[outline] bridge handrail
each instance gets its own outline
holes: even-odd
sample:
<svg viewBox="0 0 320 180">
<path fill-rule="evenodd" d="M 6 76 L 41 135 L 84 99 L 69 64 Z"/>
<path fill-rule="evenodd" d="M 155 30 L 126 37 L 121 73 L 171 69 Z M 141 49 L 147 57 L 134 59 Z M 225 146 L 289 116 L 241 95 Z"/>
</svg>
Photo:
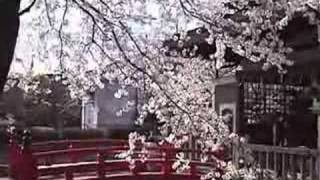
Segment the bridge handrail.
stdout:
<svg viewBox="0 0 320 180">
<path fill-rule="evenodd" d="M 130 148 L 127 146 L 113 146 L 111 147 L 96 147 L 76 148 L 72 148 L 60 150 L 55 150 L 43 152 L 36 152 L 32 153 L 36 156 L 40 156 L 38 157 L 45 156 L 54 155 L 76 153 L 82 153 L 89 152 L 87 153 L 94 152 L 101 152 L 105 151 L 109 152 L 114 151 L 122 151 L 127 150 Z M 199 154 L 210 155 L 215 155 L 215 152 L 210 151 L 208 152 L 204 152 L 200 150 L 187 149 L 183 148 L 175 148 L 157 147 L 146 147 L 146 150 L 151 151 L 168 152 L 178 152 Z M 138 150 L 134 152 L 141 152 Z"/>
<path fill-rule="evenodd" d="M 52 141 L 40 142 L 32 143 L 32 150 L 35 152 L 42 151 L 46 151 L 52 149 L 57 149 L 55 150 L 64 149 L 68 147 L 95 147 L 105 145 L 109 145 L 107 146 L 114 145 L 124 145 L 128 144 L 128 141 L 126 140 L 105 139 L 91 139 L 81 140 L 73 139 L 71 140 L 64 140 Z"/>
<path fill-rule="evenodd" d="M 130 163 L 125 159 L 117 159 L 116 155 L 129 150 L 128 141 L 124 140 L 98 139 L 91 139 L 87 140 L 72 140 L 52 141 L 37 143 L 33 143 L 30 149 L 32 151 L 22 151 L 20 155 L 16 148 L 14 152 L 20 159 L 27 158 L 33 158 L 33 166 L 37 168 L 36 176 L 61 174 L 64 173 L 67 180 L 72 180 L 75 173 L 84 171 L 97 172 L 98 177 L 102 179 L 107 174 L 114 174 L 114 169 L 123 168 L 131 173 L 136 174 L 137 172 L 147 174 L 149 171 L 138 169 L 139 170 L 129 168 Z M 161 167 L 160 174 L 165 174 L 169 175 L 173 174 L 172 165 L 176 158 L 176 154 L 181 152 L 189 155 L 190 166 L 191 168 L 189 174 L 191 176 L 199 176 L 200 171 L 196 170 L 198 166 L 208 167 L 212 167 L 216 166 L 216 158 L 211 158 L 211 162 L 202 162 L 194 155 L 216 155 L 215 152 L 203 152 L 199 150 L 180 148 L 175 148 L 167 144 L 159 145 L 155 143 L 147 143 L 143 145 L 138 142 L 135 149 L 131 155 L 131 159 L 137 162 L 137 167 L 142 164 Z M 106 166 L 112 166 L 116 166 L 112 168 Z M 25 164 L 24 166 L 29 166 Z M 36 177 L 32 175 L 31 177 Z"/>
<path fill-rule="evenodd" d="M 195 179 L 200 179 L 201 173 L 195 169 L 198 166 L 211 168 L 216 166 L 216 164 L 207 162 L 206 163 L 198 161 L 190 161 L 190 170 L 178 173 L 171 169 L 171 165 L 176 161 L 172 159 L 168 160 L 164 158 L 158 158 L 156 159 L 147 159 L 144 163 L 137 164 L 138 170 L 131 170 L 128 168 L 127 174 L 128 172 L 129 174 L 125 176 L 146 175 L 168 175 L 178 175 L 183 176 L 181 175 L 192 177 L 198 177 Z M 99 177 L 102 179 L 106 177 L 106 175 L 116 175 L 121 176 L 124 172 L 119 173 L 119 168 L 123 170 L 123 167 L 128 167 L 128 162 L 122 158 L 118 160 L 112 160 L 104 161 L 103 163 L 99 163 L 99 161 L 93 162 L 81 163 L 75 163 L 57 166 L 41 166 L 39 169 L 39 175 L 51 175 L 65 173 L 66 180 L 72 180 L 74 176 L 69 174 L 77 173 L 81 172 L 82 168 L 89 169 L 96 169 L 96 171 L 99 171 L 99 167 L 111 166 L 116 169 L 109 169 L 107 170 L 103 169 L 103 172 L 97 174 L 103 174 Z M 149 172 L 146 168 L 138 168 L 142 164 L 147 165 L 147 164 L 151 165 L 155 165 L 161 163 L 161 168 L 157 171 L 153 171 Z M 72 169 L 72 171 L 69 170 Z"/>
<path fill-rule="evenodd" d="M 116 139 L 86 139 L 82 140 L 76 139 L 68 139 L 66 140 L 51 141 L 39 142 L 34 143 L 31 145 L 39 145 L 56 144 L 73 143 L 81 143 L 79 144 L 90 143 L 90 142 L 93 143 L 123 143 L 127 144 L 128 142 L 128 140 Z"/>
</svg>

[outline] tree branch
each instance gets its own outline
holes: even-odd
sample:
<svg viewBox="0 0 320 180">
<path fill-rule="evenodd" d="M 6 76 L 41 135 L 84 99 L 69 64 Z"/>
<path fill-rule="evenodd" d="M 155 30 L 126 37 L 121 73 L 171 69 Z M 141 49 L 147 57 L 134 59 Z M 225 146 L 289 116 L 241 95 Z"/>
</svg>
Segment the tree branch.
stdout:
<svg viewBox="0 0 320 180">
<path fill-rule="evenodd" d="M 114 12 L 110 6 L 103 0 L 99 0 L 107 9 L 113 13 L 114 13 Z"/>
<path fill-rule="evenodd" d="M 219 21 L 224 20 L 220 18 L 220 19 L 213 21 L 214 20 L 210 18 L 200 14 L 193 8 L 193 10 L 188 9 L 184 3 L 183 0 L 179 0 L 180 5 L 182 8 L 185 14 L 188 15 L 188 14 L 192 17 L 197 19 L 211 26 L 212 30 L 217 31 L 215 32 L 220 32 L 224 31 L 220 28 L 219 27 L 221 26 L 221 22 Z M 192 3 L 188 0 L 186 0 L 190 7 L 191 5 L 192 7 Z M 219 28 L 214 28 L 217 27 Z"/>
<path fill-rule="evenodd" d="M 104 21 L 110 25 L 116 25 L 104 17 L 104 14 L 92 5 L 84 0 L 79 0 L 86 5 L 98 15 L 104 20 L 102 21 Z M 88 9 L 87 12 L 89 12 Z"/>
<path fill-rule="evenodd" d="M 77 3 L 77 0 L 72 0 L 80 9 L 81 10 L 90 17 L 92 21 L 97 27 L 102 34 L 103 32 L 103 35 L 107 37 L 107 33 L 106 35 L 105 32 L 99 25 L 96 19 L 92 13 L 81 5 L 78 1 Z M 84 2 L 83 0 L 80 1 Z M 105 21 L 109 22 L 108 20 Z"/>
<path fill-rule="evenodd" d="M 30 6 L 28 6 L 17 14 L 20 16 L 30 11 L 31 9 L 35 4 L 37 0 L 33 0 L 29 5 Z"/>
<path fill-rule="evenodd" d="M 148 73 L 143 69 L 139 67 L 130 60 L 128 56 L 127 56 L 120 43 L 117 36 L 114 31 L 113 29 L 112 32 L 112 33 L 115 40 L 116 44 L 123 56 L 126 61 L 127 62 L 133 67 L 145 75 L 155 83 L 164 94 L 169 101 L 180 110 L 188 116 L 190 120 L 192 119 L 190 114 L 189 114 L 187 110 L 186 110 L 179 105 L 170 97 L 162 86 L 155 80 L 153 76 Z"/>
<path fill-rule="evenodd" d="M 91 37 L 91 41 L 86 44 L 84 48 L 88 48 L 89 53 L 93 56 L 93 54 L 90 48 L 92 44 L 98 47 L 98 48 L 109 60 L 113 62 L 113 63 L 106 66 L 104 68 L 105 70 L 99 75 L 101 76 L 105 73 L 106 69 L 107 68 L 113 65 L 115 65 L 126 78 L 127 76 L 127 78 L 132 76 L 134 75 L 127 75 L 123 70 L 121 66 L 120 68 L 119 62 L 118 62 L 108 55 L 100 44 L 95 40 L 95 36 L 97 24 L 95 23 L 95 19 L 92 19 L 92 28 Z M 135 78 L 134 80 L 137 82 L 139 81 Z"/>
<path fill-rule="evenodd" d="M 63 39 L 62 34 L 63 26 L 65 19 L 68 9 L 68 0 L 65 0 L 65 7 L 62 18 L 58 32 L 60 43 L 60 53 L 59 57 L 60 63 L 60 68 L 63 69 L 64 69 L 63 66 L 63 61 L 62 63 L 63 57 Z"/>
<path fill-rule="evenodd" d="M 129 31 L 127 27 L 120 21 L 119 22 L 121 26 L 125 31 L 128 35 L 130 39 L 134 44 L 137 49 L 141 55 L 145 57 L 149 60 L 150 60 L 152 59 L 148 56 L 147 55 L 145 52 L 143 52 L 139 45 L 138 45 L 136 40 L 134 39 L 132 35 Z"/>
<path fill-rule="evenodd" d="M 46 11 L 46 13 L 49 25 L 51 26 L 49 27 L 53 27 L 53 26 L 49 12 L 48 7 L 49 9 L 49 6 L 47 0 L 44 0 Z"/>
<path fill-rule="evenodd" d="M 208 24 L 213 25 L 213 23 L 209 21 L 195 12 L 196 11 L 192 11 L 186 7 L 182 1 L 183 0 L 179 0 L 179 2 L 183 10 L 186 15 L 188 14 L 193 17 L 202 21 Z M 191 7 L 191 2 L 187 1 L 187 2 Z"/>
</svg>

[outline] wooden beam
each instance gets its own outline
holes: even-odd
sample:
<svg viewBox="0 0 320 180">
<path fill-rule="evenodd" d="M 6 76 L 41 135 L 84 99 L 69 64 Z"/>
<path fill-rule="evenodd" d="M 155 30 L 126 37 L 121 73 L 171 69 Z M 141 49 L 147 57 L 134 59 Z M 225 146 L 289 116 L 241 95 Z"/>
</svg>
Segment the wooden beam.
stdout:
<svg viewBox="0 0 320 180">
<path fill-rule="evenodd" d="M 318 133 L 317 142 L 318 153 L 317 156 L 317 170 L 316 168 L 317 179 L 320 180 L 320 154 L 319 156 L 320 148 L 320 113 L 318 113 L 317 116 L 317 133 L 318 131 L 317 135 Z"/>
<path fill-rule="evenodd" d="M 317 25 L 318 33 L 317 31 L 318 37 L 318 41 L 320 44 L 320 19 L 317 24 Z"/>
<path fill-rule="evenodd" d="M 237 80 L 235 75 L 229 75 L 231 76 L 226 76 L 216 79 L 214 82 L 215 85 L 223 85 L 237 83 Z"/>
<path fill-rule="evenodd" d="M 317 151 L 318 149 L 316 164 L 316 169 L 317 179 L 320 180 L 320 153 L 319 155 L 320 149 L 320 101 L 319 103 L 316 97 L 313 98 L 313 103 L 311 109 L 313 112 L 313 113 L 317 115 L 317 135 L 318 133 L 317 138 Z"/>
<path fill-rule="evenodd" d="M 318 18 L 317 22 L 318 36 L 318 41 L 320 44 L 320 19 Z M 320 3 L 318 3 L 317 11 L 320 12 Z"/>
<path fill-rule="evenodd" d="M 317 117 L 317 128 L 318 132 L 317 143 L 318 150 L 320 151 L 320 132 L 319 134 L 320 130 L 320 114 L 318 114 Z"/>
</svg>

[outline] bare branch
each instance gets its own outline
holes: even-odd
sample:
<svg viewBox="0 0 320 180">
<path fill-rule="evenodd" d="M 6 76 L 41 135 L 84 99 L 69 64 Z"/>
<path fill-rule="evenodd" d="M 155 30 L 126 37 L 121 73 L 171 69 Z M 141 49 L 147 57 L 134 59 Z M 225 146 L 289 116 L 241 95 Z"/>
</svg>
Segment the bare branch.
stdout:
<svg viewBox="0 0 320 180">
<path fill-rule="evenodd" d="M 108 23 L 110 25 L 117 25 L 113 23 L 104 17 L 104 14 L 96 8 L 91 4 L 84 0 L 80 0 L 80 1 L 90 8 L 92 10 L 98 15 L 101 17 L 99 18 L 102 18 L 104 22 Z M 89 12 L 88 9 L 87 12 Z"/>
<path fill-rule="evenodd" d="M 53 27 L 52 21 L 49 13 L 49 6 L 47 0 L 44 0 L 46 11 L 46 13 L 49 25 L 51 26 L 49 27 Z"/>
<path fill-rule="evenodd" d="M 105 34 L 105 32 L 99 25 L 95 17 L 90 11 L 85 8 L 78 2 L 76 1 L 78 0 L 72 0 L 80 9 L 81 10 L 86 14 L 89 16 L 93 23 L 94 24 L 95 24 L 101 33 L 104 33 L 102 34 L 106 37 L 109 35 Z M 108 20 L 107 22 L 109 22 Z"/>
<path fill-rule="evenodd" d="M 91 38 L 91 42 L 85 44 L 85 48 L 89 48 L 89 52 L 91 56 L 94 56 L 91 50 L 90 51 L 90 47 L 92 44 L 98 47 L 98 48 L 109 60 L 113 62 L 114 63 L 110 63 L 112 64 L 106 65 L 103 69 L 105 70 L 99 75 L 101 76 L 106 73 L 106 70 L 107 68 L 113 66 L 111 65 L 115 65 L 126 78 L 132 77 L 134 73 L 132 75 L 128 75 L 128 74 L 124 72 L 122 67 L 120 67 L 119 62 L 118 62 L 108 55 L 103 48 L 95 39 L 95 30 L 96 24 L 93 22 Z M 135 78 L 133 79 L 137 82 L 139 81 Z"/>
<path fill-rule="evenodd" d="M 143 52 L 139 45 L 138 45 L 136 40 L 134 39 L 132 35 L 129 31 L 127 27 L 120 21 L 119 22 L 121 26 L 125 31 L 128 35 L 130 39 L 134 44 L 137 49 L 141 55 L 145 57 L 150 60 L 152 59 L 148 56 L 147 55 L 145 52 Z"/>
<path fill-rule="evenodd" d="M 59 57 L 60 63 L 60 68 L 63 69 L 64 69 L 63 66 L 63 61 L 62 63 L 63 57 L 63 38 L 62 36 L 63 26 L 65 19 L 68 9 L 68 0 L 65 0 L 65 7 L 62 18 L 58 32 L 58 34 L 60 42 L 60 53 Z"/>
<path fill-rule="evenodd" d="M 99 0 L 101 3 L 102 4 L 111 12 L 114 13 L 114 12 L 110 6 L 103 0 Z"/>
<path fill-rule="evenodd" d="M 205 23 L 209 24 L 210 26 L 215 27 L 220 27 L 218 26 L 217 26 L 217 22 L 213 22 L 211 18 L 206 17 L 197 13 L 196 10 L 192 10 L 188 9 L 182 0 L 179 0 L 179 2 L 185 14 L 188 15 L 188 14 L 193 17 L 202 21 Z M 186 0 L 190 7 L 191 5 L 192 7 L 192 3 L 190 1 Z"/>
</svg>

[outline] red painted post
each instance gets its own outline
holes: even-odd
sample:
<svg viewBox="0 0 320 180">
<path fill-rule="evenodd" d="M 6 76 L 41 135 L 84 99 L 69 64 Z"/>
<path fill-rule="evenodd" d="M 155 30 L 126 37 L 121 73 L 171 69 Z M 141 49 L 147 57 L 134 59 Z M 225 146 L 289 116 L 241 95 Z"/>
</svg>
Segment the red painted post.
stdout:
<svg viewBox="0 0 320 180">
<path fill-rule="evenodd" d="M 190 174 L 192 177 L 197 175 L 195 174 L 197 173 L 196 170 L 196 165 L 195 164 L 191 162 L 190 169 Z"/>
<path fill-rule="evenodd" d="M 67 158 L 69 158 L 71 163 L 75 163 L 76 161 L 76 155 L 72 152 L 73 146 L 71 142 L 68 146 L 68 149 L 71 150 L 67 152 L 69 152 L 68 155 L 69 157 Z"/>
<path fill-rule="evenodd" d="M 165 147 L 164 158 L 165 158 L 164 167 L 164 173 L 165 175 L 169 175 L 170 173 L 171 168 L 170 155 L 170 149 L 167 147 Z"/>
<path fill-rule="evenodd" d="M 65 179 L 68 180 L 73 180 L 73 175 L 72 168 L 71 167 L 67 168 L 67 169 L 65 173 Z"/>
<path fill-rule="evenodd" d="M 169 160 L 169 153 L 168 148 L 165 153 L 165 175 L 166 175 L 170 174 L 171 164 Z"/>
<path fill-rule="evenodd" d="M 68 155 L 67 153 L 70 163 L 75 163 L 76 161 L 75 156 L 72 151 L 73 147 L 72 143 L 71 142 L 68 146 L 68 149 L 71 151 L 68 151 Z M 73 180 L 73 171 L 72 167 L 68 167 L 66 170 L 65 175 L 65 179 L 68 180 Z"/>
<path fill-rule="evenodd" d="M 24 175 L 21 174 L 21 178 L 18 180 L 34 180 L 38 178 L 38 175 L 37 162 L 33 155 L 31 150 L 28 148 L 21 150 L 22 151 L 21 154 L 20 165 L 24 168 L 19 170 L 23 172 Z"/>
<path fill-rule="evenodd" d="M 10 175 L 13 179 L 18 180 L 36 180 L 38 177 L 37 162 L 33 155 L 32 156 L 32 152 L 30 148 L 31 141 L 30 134 L 28 131 L 23 131 L 23 132 L 20 137 L 17 135 L 15 130 L 13 128 L 12 132 L 9 132 L 10 139 L 9 150 L 9 157 Z M 21 147 L 18 143 L 17 137 L 18 138 L 22 138 L 22 140 Z"/>
<path fill-rule="evenodd" d="M 9 147 L 9 176 L 14 179 L 17 179 L 18 172 L 19 166 L 19 158 L 20 156 L 19 151 L 19 147 L 16 143 L 16 142 L 11 141 L 13 142 L 10 142 Z"/>
<path fill-rule="evenodd" d="M 99 152 L 97 155 L 97 163 L 98 161 L 97 169 L 97 173 L 99 178 L 105 178 L 105 165 L 103 155 Z"/>
</svg>

